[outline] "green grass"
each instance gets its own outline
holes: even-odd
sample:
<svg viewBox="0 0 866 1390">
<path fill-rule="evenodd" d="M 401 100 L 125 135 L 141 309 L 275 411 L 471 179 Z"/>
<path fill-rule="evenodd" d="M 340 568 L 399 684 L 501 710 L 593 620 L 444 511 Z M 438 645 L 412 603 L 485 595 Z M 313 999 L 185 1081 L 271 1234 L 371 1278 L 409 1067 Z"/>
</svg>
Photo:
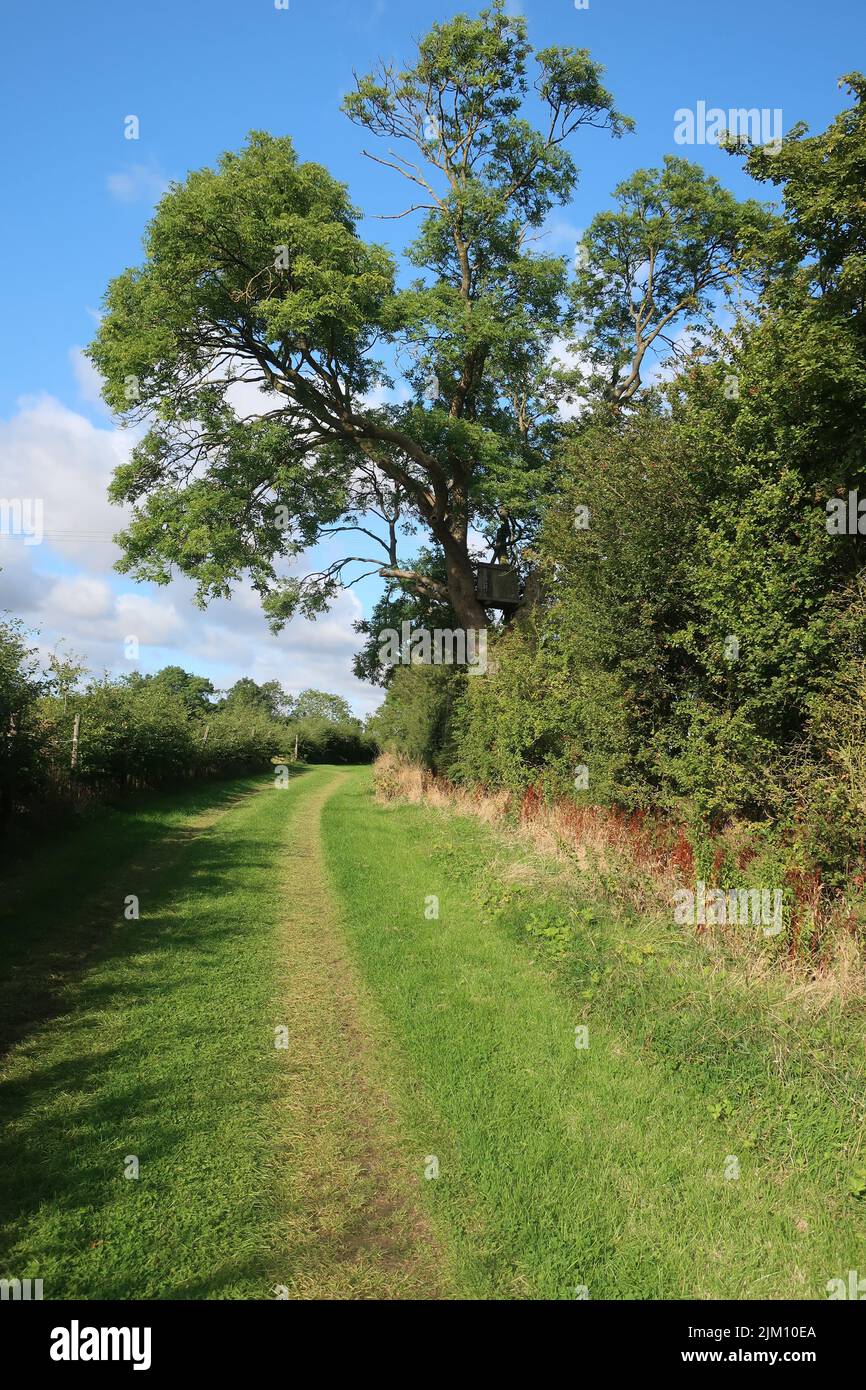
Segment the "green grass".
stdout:
<svg viewBox="0 0 866 1390">
<path fill-rule="evenodd" d="M 7 1055 L 0 1076 L 0 1172 L 0 1276 L 43 1279 L 45 1298 L 436 1298 L 451 1293 L 438 1250 L 417 1208 L 417 1186 L 380 1083 L 372 1009 L 350 963 L 322 862 L 318 807 L 343 774 L 332 767 L 305 770 L 277 793 L 270 777 L 196 789 L 101 812 L 67 838 L 16 865 L 2 922 Z M 129 893 L 140 897 L 140 920 L 126 921 L 122 908 Z M 288 1029 L 288 1048 L 275 1048 L 276 1028 Z M 139 1159 L 139 1177 L 124 1176 L 130 1155 Z"/>
<path fill-rule="evenodd" d="M 279 1196 L 274 1166 L 279 1055 L 274 1047 L 275 937 L 281 902 L 274 879 L 283 826 L 293 801 L 321 772 L 300 776 L 278 795 L 267 779 L 201 788 L 168 802 L 160 798 L 98 817 L 34 859 L 3 925 L 7 979 L 22 1001 L 14 1030 L 19 1039 L 2 1070 L 2 1238 L 0 1266 L 6 1277 L 42 1277 L 46 1298 L 267 1297 Z M 125 921 L 122 902 L 128 893 L 141 896 L 141 920 Z M 49 958 L 58 979 L 47 994 L 40 985 Z M 138 1180 L 123 1176 L 130 1154 L 141 1162 Z M 28 1032 L 23 1028 L 28 1009 L 36 1019 Z"/>
<path fill-rule="evenodd" d="M 320 833 L 320 808 L 346 775 L 338 773 L 334 780 L 320 784 L 295 807 L 281 873 L 286 902 L 281 930 L 281 997 L 289 1034 L 279 1118 L 278 1162 L 285 1177 L 286 1209 L 274 1247 L 278 1279 L 292 1299 L 426 1299 L 449 1297 L 454 1293 L 418 1201 L 419 1173 L 409 1158 L 410 1147 L 396 1128 L 381 1070 L 390 1044 L 367 991 L 351 961 L 324 865 Z"/>
<path fill-rule="evenodd" d="M 2 888 L 0 996 L 5 1018 L 0 1086 L 0 1277 L 43 1278 L 46 1298 L 268 1298 L 283 1284 L 292 1298 L 572 1298 L 585 1285 L 591 1298 L 825 1298 L 827 1281 L 866 1268 L 863 1004 L 826 1003 L 819 1009 L 787 995 L 781 982 L 751 982 L 720 966 L 682 929 L 587 900 L 577 872 L 534 855 L 511 834 L 425 807 L 375 805 L 367 769 L 311 768 L 277 794 L 269 777 L 198 787 L 104 811 L 15 864 Z M 123 918 L 126 895 L 140 897 L 140 920 Z M 274 1028 L 288 1026 L 289 1049 L 274 1048 Z M 130 1154 L 141 1163 L 137 1180 L 123 1176 Z M 575 1048 L 575 1029 L 586 1027 L 589 1047 Z"/>
<path fill-rule="evenodd" d="M 751 986 L 710 969 L 700 947 L 678 929 L 615 915 L 576 897 L 561 866 L 542 864 L 476 821 L 417 806 L 372 807 L 365 771 L 325 807 L 324 826 L 330 865 L 355 954 L 392 1037 L 392 1086 L 420 1165 L 428 1154 L 439 1158 L 439 1178 L 423 1184 L 436 1227 L 449 1242 L 463 1294 L 481 1298 L 571 1298 L 582 1284 L 593 1298 L 825 1298 L 827 1281 L 866 1264 L 866 1206 L 848 1190 L 863 1168 L 863 1011 L 809 1013 L 773 985 Z M 575 1048 L 575 1027 L 589 1029 L 589 1048 Z M 425 917 L 425 900 L 439 898 L 439 920 Z"/>
<path fill-rule="evenodd" d="M 67 821 L 57 833 L 33 836 L 19 855 L 5 867 L 0 881 L 0 1050 L 5 1050 L 17 1037 L 28 1033 L 38 1015 L 49 1015 L 57 1006 L 64 982 L 71 973 L 81 970 L 106 934 L 107 924 L 117 924 L 119 904 L 129 890 L 130 874 L 141 879 L 160 871 L 168 855 L 176 854 L 205 825 L 259 786 L 261 779 L 239 779 L 227 783 L 198 783 L 179 792 L 147 794 L 120 805 L 99 807 L 78 823 Z"/>
</svg>

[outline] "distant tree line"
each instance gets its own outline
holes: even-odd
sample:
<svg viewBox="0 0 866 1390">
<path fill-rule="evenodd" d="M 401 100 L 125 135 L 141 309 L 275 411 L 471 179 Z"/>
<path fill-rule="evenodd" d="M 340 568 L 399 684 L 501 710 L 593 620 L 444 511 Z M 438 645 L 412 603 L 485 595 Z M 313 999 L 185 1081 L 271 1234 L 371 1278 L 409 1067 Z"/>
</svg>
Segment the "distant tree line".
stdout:
<svg viewBox="0 0 866 1390">
<path fill-rule="evenodd" d="M 0 621 L 0 814 L 5 820 L 14 812 L 133 789 L 166 785 L 194 777 L 233 776 L 267 768 L 276 759 L 316 762 L 357 762 L 371 759 L 375 744 L 342 696 L 310 689 L 293 698 L 275 680 L 260 684 L 244 677 L 223 693 L 208 680 L 171 665 L 152 675 L 88 676 L 82 664 L 58 651 L 42 670 L 21 624 L 11 619 Z"/>
</svg>

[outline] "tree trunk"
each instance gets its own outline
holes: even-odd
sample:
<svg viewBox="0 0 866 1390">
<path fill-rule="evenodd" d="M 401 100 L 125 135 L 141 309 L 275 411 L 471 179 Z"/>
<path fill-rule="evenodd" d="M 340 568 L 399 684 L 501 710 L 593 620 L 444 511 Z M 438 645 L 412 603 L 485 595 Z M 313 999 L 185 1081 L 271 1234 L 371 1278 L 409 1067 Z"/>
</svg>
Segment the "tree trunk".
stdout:
<svg viewBox="0 0 866 1390">
<path fill-rule="evenodd" d="M 474 571 L 466 549 L 452 539 L 451 544 L 444 545 L 447 582 L 450 601 L 459 625 L 466 630 L 478 630 L 485 629 L 489 622 L 488 615 L 476 596 Z"/>
</svg>

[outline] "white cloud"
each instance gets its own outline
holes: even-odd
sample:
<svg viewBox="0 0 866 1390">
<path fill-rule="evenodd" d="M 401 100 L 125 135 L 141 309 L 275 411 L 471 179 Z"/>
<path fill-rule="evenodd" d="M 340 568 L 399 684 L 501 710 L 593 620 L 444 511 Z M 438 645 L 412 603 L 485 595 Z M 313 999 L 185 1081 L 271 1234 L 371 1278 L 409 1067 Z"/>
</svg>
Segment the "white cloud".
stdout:
<svg viewBox="0 0 866 1390">
<path fill-rule="evenodd" d="M 592 376 L 593 366 L 588 360 L 575 351 L 565 338 L 556 338 L 551 345 L 548 359 L 551 366 L 570 371 L 576 371 L 585 382 Z M 586 403 L 580 396 L 569 402 L 561 399 L 557 405 L 557 413 L 562 420 L 579 418 L 586 410 Z"/>
<path fill-rule="evenodd" d="M 583 230 L 569 221 L 561 218 L 555 218 L 545 223 L 537 239 L 539 248 L 548 254 L 567 254 L 573 257 L 578 242 L 583 234 Z"/>
<path fill-rule="evenodd" d="M 172 645 L 185 637 L 185 622 L 174 601 L 160 601 L 142 593 L 128 592 L 117 596 L 115 610 L 124 642 L 128 635 L 135 634 L 140 643 L 147 645 Z"/>
<path fill-rule="evenodd" d="M 62 556 L 88 570 L 109 570 L 117 552 L 110 538 L 123 525 L 124 511 L 110 504 L 105 494 L 114 469 L 128 454 L 132 438 L 116 428 L 98 428 L 80 414 L 67 408 L 51 396 L 23 398 L 18 413 L 9 421 L 0 421 L 0 470 L 5 496 L 38 498 L 43 501 L 45 541 Z M 32 547 L 35 562 L 39 547 Z"/>
<path fill-rule="evenodd" d="M 0 607 L 20 616 L 37 635 L 44 654 L 61 642 L 83 659 L 91 671 L 129 672 L 137 666 L 125 658 L 124 645 L 129 636 L 137 636 L 140 646 L 139 670 L 150 671 L 170 662 L 205 675 L 222 688 L 247 675 L 258 681 L 278 679 L 291 694 L 310 686 L 343 694 L 361 714 L 376 708 L 383 694 L 355 680 L 350 663 L 362 640 L 351 626 L 364 612 L 355 592 L 342 592 L 330 612 L 314 623 L 295 618 L 280 635 L 270 633 L 252 587 L 243 583 L 229 601 L 219 600 L 202 613 L 193 603 L 194 584 L 183 576 L 164 587 L 140 585 L 112 571 L 120 552 L 110 537 L 124 526 L 125 510 L 109 504 L 105 492 L 115 466 L 127 457 L 133 438 L 116 427 L 98 427 L 50 396 L 23 399 L 15 416 L 0 423 L 0 474 L 3 496 L 43 498 L 45 535 L 43 545 L 26 546 L 16 537 L 0 539 Z"/>
<path fill-rule="evenodd" d="M 111 619 L 113 612 L 113 596 L 107 582 L 88 577 L 77 576 L 73 578 L 64 577 L 57 580 L 43 600 L 43 610 L 49 613 L 57 626 L 62 628 L 65 622 L 72 622 L 79 631 L 96 621 Z"/>
<path fill-rule="evenodd" d="M 79 392 L 83 400 L 90 404 L 95 404 L 106 410 L 101 394 L 103 379 L 91 361 L 86 356 L 83 349 L 79 346 L 69 349 L 69 357 Z"/>
<path fill-rule="evenodd" d="M 226 399 L 237 416 L 242 419 L 265 415 L 274 409 L 279 399 L 255 382 L 235 381 L 226 389 Z"/>
<path fill-rule="evenodd" d="M 404 382 L 400 382 L 393 388 L 380 384 L 360 396 L 359 403 L 363 408 L 371 410 L 387 405 L 401 405 L 411 400 L 412 393 L 408 385 Z"/>
<path fill-rule="evenodd" d="M 159 200 L 169 187 L 169 179 L 160 171 L 154 167 L 142 164 L 133 164 L 126 169 L 107 175 L 106 185 L 111 196 L 118 201 L 125 203 L 147 202 L 153 204 Z"/>
</svg>

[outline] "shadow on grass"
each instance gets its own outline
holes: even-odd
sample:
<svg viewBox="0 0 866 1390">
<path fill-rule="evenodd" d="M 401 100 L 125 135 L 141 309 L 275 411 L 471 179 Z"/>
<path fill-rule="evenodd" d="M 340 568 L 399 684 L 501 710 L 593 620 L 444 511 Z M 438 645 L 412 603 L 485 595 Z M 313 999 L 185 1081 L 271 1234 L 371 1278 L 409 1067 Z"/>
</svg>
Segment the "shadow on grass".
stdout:
<svg viewBox="0 0 866 1390">
<path fill-rule="evenodd" d="M 124 809 L 83 827 L 70 842 L 51 847 L 4 915 L 3 928 L 13 952 L 4 962 L 5 1033 L 20 1039 L 0 1088 L 0 1276 L 46 1277 L 46 1298 L 268 1298 L 268 1252 L 275 1228 L 272 1159 L 275 1137 L 268 1134 L 276 1074 L 271 1030 L 273 925 L 283 906 L 273 870 L 279 854 L 268 798 L 242 809 L 262 781 L 207 788 L 175 803 Z M 134 892 L 141 900 L 141 918 L 124 920 L 123 897 Z M 124 1178 L 124 1162 L 131 1153 L 141 1158 L 140 1180 Z M 222 814 L 239 807 L 242 813 L 221 825 Z"/>
<path fill-rule="evenodd" d="M 204 783 L 172 793 L 148 793 L 117 806 L 106 806 L 56 840 L 44 841 L 4 869 L 0 877 L 0 1056 L 63 1008 L 63 996 L 71 981 L 94 961 L 112 931 L 124 923 L 124 898 L 138 886 L 159 878 L 216 820 L 255 793 L 263 779 L 243 778 L 224 783 Z M 293 778 L 308 770 L 297 764 L 290 773 Z"/>
<path fill-rule="evenodd" d="M 276 920 L 281 904 L 273 883 L 274 839 L 245 820 L 217 834 L 185 825 L 150 826 L 143 851 L 135 813 L 124 812 L 107 836 L 94 827 L 47 857 L 52 871 L 68 866 L 79 894 L 77 902 L 64 883 L 44 879 L 5 927 L 20 949 L 4 984 L 18 1006 L 15 1031 L 20 1039 L 50 1016 L 53 1022 L 20 1044 L 10 1074 L 0 1087 L 0 1157 L 3 1267 L 11 1261 L 59 1272 L 47 1297 L 266 1297 L 265 1238 L 256 1234 L 267 1201 L 269 1149 L 261 1128 L 271 1093 L 273 1049 L 262 1066 L 263 1018 L 269 1023 L 270 912 Z M 222 814 L 253 793 L 234 784 L 201 804 Z M 122 913 L 124 891 L 141 896 L 142 917 L 127 923 Z M 124 1178 L 124 1161 L 130 1153 L 141 1158 L 141 1181 Z"/>
<path fill-rule="evenodd" d="M 0 1276 L 46 1277 L 46 1298 L 212 1298 L 243 1283 L 267 1296 L 266 1241 L 251 1255 L 248 1238 L 261 1202 L 261 1165 L 242 1152 L 240 1181 L 234 1172 L 226 1190 L 219 1191 L 220 1161 L 233 1156 L 231 1143 L 222 1151 L 218 1126 L 206 1136 L 201 1129 L 203 1117 L 184 1105 L 175 1078 L 121 1084 L 135 1066 L 129 1049 L 108 1048 L 40 1068 L 25 1080 L 0 1086 L 2 1196 L 0 1200 Z M 258 1096 L 248 1094 L 243 1098 L 251 1130 L 256 1127 Z M 141 1175 L 137 1181 L 123 1176 L 131 1152 L 140 1157 Z M 214 1154 L 213 1169 L 208 1166 L 206 1147 Z M 107 1074 L 113 1078 L 107 1094 L 103 1083 Z"/>
</svg>

